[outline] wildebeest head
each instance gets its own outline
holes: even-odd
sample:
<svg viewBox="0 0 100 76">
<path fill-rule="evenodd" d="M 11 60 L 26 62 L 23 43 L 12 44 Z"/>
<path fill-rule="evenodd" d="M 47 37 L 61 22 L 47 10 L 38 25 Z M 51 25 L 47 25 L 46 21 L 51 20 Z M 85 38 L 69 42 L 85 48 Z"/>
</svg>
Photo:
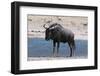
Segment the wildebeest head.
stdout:
<svg viewBox="0 0 100 76">
<path fill-rule="evenodd" d="M 45 38 L 46 40 L 50 40 L 52 36 L 52 29 L 51 31 L 48 27 L 45 32 Z"/>
<path fill-rule="evenodd" d="M 53 33 L 53 29 L 48 27 L 47 29 L 44 25 L 45 30 L 46 28 L 45 35 L 45 40 L 50 40 L 53 36 L 52 37 Z"/>
<path fill-rule="evenodd" d="M 59 24 L 55 23 L 51 25 L 47 28 L 47 27 L 44 26 L 46 25 L 42 26 L 46 29 L 45 34 L 45 39 L 47 40 L 54 39 L 56 34 L 58 30 L 57 27 L 60 26 Z"/>
</svg>

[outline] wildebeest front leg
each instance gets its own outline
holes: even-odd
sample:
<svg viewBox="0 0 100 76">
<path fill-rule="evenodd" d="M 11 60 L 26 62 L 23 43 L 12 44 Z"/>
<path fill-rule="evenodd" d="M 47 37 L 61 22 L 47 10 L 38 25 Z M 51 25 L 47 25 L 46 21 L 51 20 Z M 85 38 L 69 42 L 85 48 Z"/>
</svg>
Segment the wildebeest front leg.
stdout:
<svg viewBox="0 0 100 76">
<path fill-rule="evenodd" d="M 60 43 L 58 41 L 57 44 L 57 57 L 59 52 L 59 47 Z"/>
<path fill-rule="evenodd" d="M 56 43 L 57 42 L 53 41 L 53 56 L 55 56 L 55 51 Z"/>
</svg>

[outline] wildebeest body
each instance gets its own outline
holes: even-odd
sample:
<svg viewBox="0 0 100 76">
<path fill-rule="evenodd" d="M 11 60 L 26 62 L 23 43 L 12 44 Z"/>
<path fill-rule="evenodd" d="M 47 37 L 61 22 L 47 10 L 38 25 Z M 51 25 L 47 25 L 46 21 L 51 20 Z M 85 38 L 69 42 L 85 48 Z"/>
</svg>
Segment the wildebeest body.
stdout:
<svg viewBox="0 0 100 76">
<path fill-rule="evenodd" d="M 71 31 L 62 27 L 63 26 L 58 25 L 53 29 L 51 29 L 51 32 L 53 37 L 50 38 L 54 40 L 57 42 L 59 41 L 65 43 L 72 40 L 73 37 L 74 39 L 74 33 Z M 50 26 L 50 28 L 51 28 L 51 27 Z"/>
<path fill-rule="evenodd" d="M 60 24 L 56 23 L 53 24 L 48 27 L 50 28 L 47 28 L 45 34 L 46 32 L 45 36 L 46 41 L 47 40 L 51 40 L 49 39 L 53 40 L 53 53 L 55 50 L 56 42 L 57 44 L 57 52 L 59 52 L 59 50 L 60 42 L 64 43 L 68 42 L 69 46 L 71 51 L 70 56 L 72 56 L 72 51 L 75 47 L 74 36 L 74 34 L 71 30 L 63 28 Z"/>
</svg>

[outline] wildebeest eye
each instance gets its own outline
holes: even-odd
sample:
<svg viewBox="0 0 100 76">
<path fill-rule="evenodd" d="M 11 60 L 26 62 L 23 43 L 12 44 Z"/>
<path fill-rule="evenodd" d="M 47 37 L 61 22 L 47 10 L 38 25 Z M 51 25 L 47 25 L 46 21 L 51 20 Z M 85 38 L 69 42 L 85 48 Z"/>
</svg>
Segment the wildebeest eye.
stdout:
<svg viewBox="0 0 100 76">
<path fill-rule="evenodd" d="M 56 31 L 59 31 L 57 28 Z"/>
</svg>

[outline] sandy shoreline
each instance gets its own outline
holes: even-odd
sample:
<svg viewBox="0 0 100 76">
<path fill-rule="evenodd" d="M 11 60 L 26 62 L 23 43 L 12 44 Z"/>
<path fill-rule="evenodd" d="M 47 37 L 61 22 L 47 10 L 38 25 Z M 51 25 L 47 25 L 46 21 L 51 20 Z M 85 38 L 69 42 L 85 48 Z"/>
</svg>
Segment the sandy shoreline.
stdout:
<svg viewBox="0 0 100 76">
<path fill-rule="evenodd" d="M 69 59 L 86 59 L 88 57 L 84 56 L 79 56 L 81 57 L 77 56 L 72 56 L 74 57 L 28 57 L 27 61 L 28 59 L 28 61 L 37 60 L 37 61 L 40 60 L 61 60 L 64 59 L 62 60 Z"/>
<path fill-rule="evenodd" d="M 83 35 L 75 35 L 75 38 L 73 39 L 78 40 L 88 40 L 88 36 L 87 35 L 81 36 Z M 43 35 L 37 35 L 32 34 L 28 35 L 28 38 L 41 38 L 45 39 L 45 36 Z"/>
</svg>

